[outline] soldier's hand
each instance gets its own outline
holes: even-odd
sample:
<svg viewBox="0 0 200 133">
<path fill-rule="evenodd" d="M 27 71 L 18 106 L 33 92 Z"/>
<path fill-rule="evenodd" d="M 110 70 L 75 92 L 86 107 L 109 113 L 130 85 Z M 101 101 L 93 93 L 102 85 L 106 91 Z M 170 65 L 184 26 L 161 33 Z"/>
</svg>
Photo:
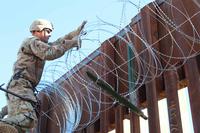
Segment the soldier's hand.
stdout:
<svg viewBox="0 0 200 133">
<path fill-rule="evenodd" d="M 76 47 L 77 49 L 77 50 L 82 47 L 81 46 L 82 41 L 80 37 L 81 36 L 76 36 L 71 39 L 76 41 L 76 42 L 73 47 Z"/>
<path fill-rule="evenodd" d="M 82 30 L 84 29 L 86 22 L 87 24 L 87 21 L 83 21 L 81 25 L 75 30 L 71 32 L 64 36 L 64 39 L 69 40 L 70 40 L 76 36 L 84 35 L 87 33 Z"/>
<path fill-rule="evenodd" d="M 87 22 L 88 21 L 83 21 L 81 25 L 77 28 L 76 33 L 76 35 L 80 35 L 81 33 L 82 31 L 83 33 L 83 30 L 85 26 L 85 25 Z"/>
<path fill-rule="evenodd" d="M 71 34 L 73 37 L 78 36 L 83 32 L 84 27 L 87 22 L 88 21 L 83 21 L 82 23 L 75 31 L 71 32 Z"/>
</svg>

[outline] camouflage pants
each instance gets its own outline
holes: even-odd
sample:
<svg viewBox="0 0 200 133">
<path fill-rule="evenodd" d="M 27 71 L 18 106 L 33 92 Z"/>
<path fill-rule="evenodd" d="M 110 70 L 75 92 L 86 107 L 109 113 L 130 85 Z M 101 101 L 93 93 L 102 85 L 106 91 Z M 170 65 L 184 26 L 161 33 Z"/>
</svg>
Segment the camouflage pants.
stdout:
<svg viewBox="0 0 200 133">
<path fill-rule="evenodd" d="M 7 97 L 8 116 L 1 121 L 5 121 L 5 122 L 19 127 L 23 130 L 29 129 L 35 127 L 35 126 L 37 123 L 37 117 L 34 108 L 30 102 L 26 101 L 23 100 L 17 97 L 10 94 L 8 94 Z M 25 98 L 28 98 L 32 100 L 33 101 L 37 102 L 36 99 L 36 98 L 32 89 L 32 85 L 26 80 L 22 78 L 21 78 L 17 80 L 11 80 L 8 86 L 8 90 L 13 92 Z"/>
</svg>

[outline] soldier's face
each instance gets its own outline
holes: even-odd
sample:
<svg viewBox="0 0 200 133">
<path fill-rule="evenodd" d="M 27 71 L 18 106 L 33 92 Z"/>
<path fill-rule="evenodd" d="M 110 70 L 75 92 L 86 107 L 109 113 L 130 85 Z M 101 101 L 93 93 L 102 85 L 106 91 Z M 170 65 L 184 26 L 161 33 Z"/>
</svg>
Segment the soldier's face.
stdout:
<svg viewBox="0 0 200 133">
<path fill-rule="evenodd" d="M 50 37 L 51 37 L 51 32 L 53 32 L 49 29 L 45 29 L 41 31 L 41 33 L 40 38 L 42 42 L 43 40 L 43 42 L 47 43 Z"/>
</svg>

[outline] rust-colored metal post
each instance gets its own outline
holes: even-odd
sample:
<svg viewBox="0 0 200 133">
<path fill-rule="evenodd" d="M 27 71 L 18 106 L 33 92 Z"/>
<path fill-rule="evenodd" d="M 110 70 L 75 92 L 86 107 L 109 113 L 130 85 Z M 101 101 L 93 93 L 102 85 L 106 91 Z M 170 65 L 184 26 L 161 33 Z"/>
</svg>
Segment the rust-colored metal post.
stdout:
<svg viewBox="0 0 200 133">
<path fill-rule="evenodd" d="M 45 93 L 45 91 L 44 93 L 43 91 L 39 93 L 38 98 L 39 99 L 41 103 L 39 103 L 43 106 L 40 106 L 39 112 L 39 116 L 37 128 L 35 129 L 34 133 L 47 133 L 47 129 L 48 131 L 47 127 L 49 119 L 48 118 L 49 112 L 48 114 L 49 106 L 49 100 Z"/>
<path fill-rule="evenodd" d="M 122 106 L 118 106 L 117 108 L 116 106 L 115 113 L 115 127 L 116 133 L 123 133 L 123 113 L 124 115 Z"/>
<path fill-rule="evenodd" d="M 148 110 L 149 133 L 160 133 L 160 124 L 159 119 L 158 102 L 156 86 L 156 79 L 151 79 L 151 81 L 147 81 L 147 83 L 145 83 L 146 89 L 147 106 Z M 143 34 L 145 35 L 148 45 L 152 45 L 157 39 L 157 22 L 155 19 L 155 14 L 152 13 L 149 8 L 151 8 L 151 10 L 154 10 L 153 6 L 150 3 L 147 8 L 147 6 L 145 6 L 141 11 L 141 17 L 143 29 Z M 147 58 L 149 58 L 144 60 L 148 63 L 148 64 L 150 68 L 146 71 L 151 71 L 146 73 L 148 73 L 148 76 L 154 77 L 155 72 L 156 70 L 155 65 L 153 61 L 153 54 L 152 56 L 150 52 L 147 52 Z M 155 45 L 151 47 L 156 47 Z M 149 48 L 147 47 L 146 47 L 147 49 Z"/>
<path fill-rule="evenodd" d="M 191 108 L 192 116 L 194 131 L 195 133 L 199 133 L 200 129 L 200 110 L 199 112 L 200 106 L 200 101 L 199 103 L 200 97 L 200 76 L 196 60 L 194 59 L 196 58 L 191 58 L 193 59 L 189 59 L 184 66 L 186 75 L 186 79 L 187 78 L 189 82 L 188 89 L 190 102 Z"/>
<path fill-rule="evenodd" d="M 140 124 L 139 117 L 132 112 L 131 111 L 129 115 L 130 117 L 130 123 L 131 133 L 140 133 Z M 139 95 L 137 90 L 135 93 L 134 91 L 134 93 L 130 95 L 130 99 L 133 104 L 137 106 L 137 105 L 140 106 L 139 99 Z M 135 47 L 136 51 L 139 52 L 139 50 L 137 48 L 138 46 L 141 47 L 140 45 L 141 43 L 139 39 L 137 39 L 139 38 L 135 36 L 131 34 L 130 33 L 130 37 L 133 43 L 133 47 Z M 139 35 L 138 30 L 138 29 L 137 25 L 133 25 L 133 26 L 130 25 L 132 30 L 134 30 L 132 31 Z M 137 59 L 136 59 L 132 61 L 133 63 L 134 64 L 132 69 L 133 69 L 135 72 L 137 67 L 136 65 Z M 137 86 L 136 85 L 136 83 L 134 83 L 135 85 L 134 87 L 136 88 L 132 88 L 132 89 L 136 89 Z M 133 77 L 137 75 L 132 75 Z M 135 81 L 130 81 L 133 82 Z"/>
<path fill-rule="evenodd" d="M 131 111 L 130 116 L 130 122 L 131 126 L 130 124 L 131 129 L 131 133 L 140 133 L 140 128 L 139 117 L 133 113 Z"/>
<path fill-rule="evenodd" d="M 109 110 L 105 111 L 100 114 L 100 132 L 103 133 L 107 133 L 109 129 L 108 128 L 110 124 L 110 117 L 113 115 L 111 115 Z M 101 51 L 106 54 L 106 55 L 110 57 L 109 58 L 114 59 L 114 51 L 113 47 L 115 47 L 111 44 L 114 44 L 115 40 L 115 38 L 112 38 L 112 39 L 105 41 L 103 45 L 101 47 Z M 104 62 L 102 64 L 104 63 L 104 66 L 108 69 L 102 69 L 102 75 L 106 73 L 114 67 L 110 60 L 111 59 L 108 59 L 108 57 L 103 56 L 104 58 Z M 105 77 L 101 77 L 105 80 L 111 85 L 114 87 L 115 85 L 115 78 L 113 73 L 107 73 Z M 103 95 L 102 97 L 104 102 L 109 102 L 108 96 L 107 95 Z M 109 107 L 109 105 L 105 104 L 103 106 L 103 110 Z M 108 77 L 113 77 L 111 78 Z M 106 93 L 105 91 L 104 93 Z"/>
<path fill-rule="evenodd" d="M 170 128 L 170 132 L 173 133 L 182 133 L 182 129 L 181 118 L 179 105 L 178 96 L 178 92 L 177 94 L 178 88 L 178 76 L 176 72 L 174 71 L 168 71 L 164 72 L 165 87 L 167 100 L 168 108 L 169 122 Z"/>
</svg>

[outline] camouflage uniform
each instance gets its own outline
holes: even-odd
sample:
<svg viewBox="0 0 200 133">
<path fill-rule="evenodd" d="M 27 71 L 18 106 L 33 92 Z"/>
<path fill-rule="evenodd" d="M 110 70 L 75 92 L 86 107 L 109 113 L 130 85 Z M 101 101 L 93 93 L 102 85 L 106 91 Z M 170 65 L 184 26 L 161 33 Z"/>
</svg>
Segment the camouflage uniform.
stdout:
<svg viewBox="0 0 200 133">
<path fill-rule="evenodd" d="M 76 40 L 72 41 L 76 34 L 76 37 L 80 32 L 78 28 L 77 30 L 63 37 L 58 39 L 54 42 L 50 43 L 46 43 L 42 41 L 38 38 L 34 36 L 26 39 L 23 42 L 20 49 L 19 49 L 16 63 L 14 65 L 14 74 L 9 83 L 7 87 L 8 90 L 25 98 L 28 98 L 35 102 L 38 102 L 34 93 L 34 89 L 39 82 L 40 81 L 44 66 L 45 62 L 45 60 L 52 60 L 60 57 L 69 49 L 75 46 L 77 46 L 78 41 Z M 37 122 L 37 118 L 36 113 L 34 107 L 31 102 L 25 101 L 17 97 L 10 94 L 7 95 L 8 103 L 8 117 L 2 119 L 1 121 L 5 121 L 3 122 L 13 125 L 18 125 L 20 128 L 27 129 L 33 128 Z"/>
</svg>

